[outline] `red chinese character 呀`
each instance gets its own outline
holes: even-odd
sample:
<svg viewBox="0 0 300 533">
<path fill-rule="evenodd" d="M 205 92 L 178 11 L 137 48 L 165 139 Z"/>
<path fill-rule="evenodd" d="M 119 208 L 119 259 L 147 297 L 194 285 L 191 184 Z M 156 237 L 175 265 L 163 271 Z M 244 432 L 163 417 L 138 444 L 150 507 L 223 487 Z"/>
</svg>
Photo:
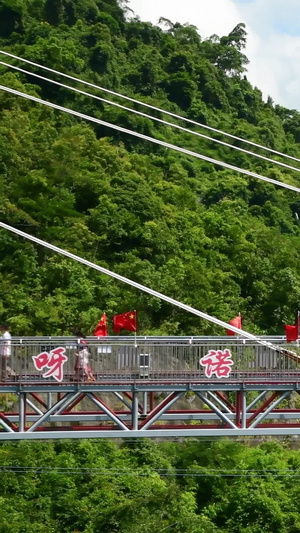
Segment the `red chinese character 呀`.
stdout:
<svg viewBox="0 0 300 533">
<path fill-rule="evenodd" d="M 205 373 L 206 377 L 210 378 L 214 373 L 217 378 L 229 377 L 231 370 L 231 366 L 234 364 L 231 358 L 231 352 L 227 349 L 223 350 L 209 350 L 208 354 L 200 359 L 200 363 L 205 369 Z"/>
<path fill-rule="evenodd" d="M 42 375 L 43 378 L 47 378 L 51 376 L 57 381 L 61 382 L 63 378 L 63 367 L 64 363 L 69 359 L 65 354 L 65 348 L 60 347 L 48 352 L 42 352 L 36 356 L 32 356 L 33 362 L 36 369 L 40 371 L 46 367 L 46 368 L 50 369 Z"/>
</svg>

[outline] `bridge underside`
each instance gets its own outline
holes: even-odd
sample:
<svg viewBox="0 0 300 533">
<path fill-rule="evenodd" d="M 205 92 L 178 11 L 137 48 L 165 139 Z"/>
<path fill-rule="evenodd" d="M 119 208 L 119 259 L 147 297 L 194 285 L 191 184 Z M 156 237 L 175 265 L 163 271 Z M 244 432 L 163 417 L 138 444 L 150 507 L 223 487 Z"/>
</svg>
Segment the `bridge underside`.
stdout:
<svg viewBox="0 0 300 533">
<path fill-rule="evenodd" d="M 300 391 L 300 382 L 246 383 L 212 381 L 200 383 L 148 383 L 142 380 L 131 383 L 101 383 L 25 384 L 0 384 L 0 404 L 2 408 L 0 415 L 0 440 L 31 439 L 75 438 L 178 437 L 197 437 L 285 435 L 300 435 L 300 408 L 295 408 Z"/>
</svg>

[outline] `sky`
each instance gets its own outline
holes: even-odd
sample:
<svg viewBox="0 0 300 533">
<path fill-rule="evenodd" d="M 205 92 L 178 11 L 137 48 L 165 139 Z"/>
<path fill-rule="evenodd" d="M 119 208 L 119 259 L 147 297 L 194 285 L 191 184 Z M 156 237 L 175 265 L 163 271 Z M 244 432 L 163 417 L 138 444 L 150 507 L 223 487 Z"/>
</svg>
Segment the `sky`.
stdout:
<svg viewBox="0 0 300 533">
<path fill-rule="evenodd" d="M 251 63 L 247 67 L 246 75 L 251 83 L 262 91 L 264 100 L 270 95 L 275 104 L 279 104 L 288 108 L 300 110 L 300 0 L 129 0 L 128 5 L 141 20 L 149 21 L 156 25 L 161 16 L 175 22 L 183 23 L 187 22 L 196 26 L 203 40 L 215 33 L 220 36 L 228 34 L 238 23 L 242 22 L 246 23 L 247 39 L 247 46 L 245 53 Z"/>
</svg>

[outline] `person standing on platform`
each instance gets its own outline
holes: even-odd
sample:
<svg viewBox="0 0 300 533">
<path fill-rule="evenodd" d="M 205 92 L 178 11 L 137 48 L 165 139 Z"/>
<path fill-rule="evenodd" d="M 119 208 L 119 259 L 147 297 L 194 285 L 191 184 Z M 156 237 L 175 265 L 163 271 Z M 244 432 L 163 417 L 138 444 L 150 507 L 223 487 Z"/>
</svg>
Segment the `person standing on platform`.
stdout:
<svg viewBox="0 0 300 533">
<path fill-rule="evenodd" d="M 75 363 L 75 369 L 74 367 L 76 379 L 86 380 L 90 381 L 94 381 L 95 379 L 92 373 L 91 368 L 89 361 L 89 352 L 87 343 L 85 335 L 81 331 L 77 331 L 75 334 L 77 338 L 77 349 L 75 354 L 76 358 Z"/>
<path fill-rule="evenodd" d="M 8 360 L 11 355 L 11 334 L 9 333 L 9 329 L 7 325 L 3 323 L 0 327 L 0 331 L 2 332 L 2 335 L 0 339 L 0 359 L 1 357 L 0 366 L 1 380 L 6 380 L 7 374 L 7 366 Z"/>
</svg>

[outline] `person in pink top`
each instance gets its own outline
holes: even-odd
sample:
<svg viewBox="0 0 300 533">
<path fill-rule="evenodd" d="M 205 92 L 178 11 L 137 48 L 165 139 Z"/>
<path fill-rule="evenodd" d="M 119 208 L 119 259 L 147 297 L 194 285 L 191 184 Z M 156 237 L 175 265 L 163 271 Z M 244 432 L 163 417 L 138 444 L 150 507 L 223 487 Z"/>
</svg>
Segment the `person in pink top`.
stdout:
<svg viewBox="0 0 300 533">
<path fill-rule="evenodd" d="M 77 331 L 75 334 L 77 338 L 77 349 L 75 353 L 76 358 L 75 362 L 75 366 L 74 368 L 76 379 L 83 380 L 94 381 L 95 379 L 92 373 L 91 367 L 89 361 L 89 352 L 87 343 L 85 335 L 81 331 Z"/>
</svg>

